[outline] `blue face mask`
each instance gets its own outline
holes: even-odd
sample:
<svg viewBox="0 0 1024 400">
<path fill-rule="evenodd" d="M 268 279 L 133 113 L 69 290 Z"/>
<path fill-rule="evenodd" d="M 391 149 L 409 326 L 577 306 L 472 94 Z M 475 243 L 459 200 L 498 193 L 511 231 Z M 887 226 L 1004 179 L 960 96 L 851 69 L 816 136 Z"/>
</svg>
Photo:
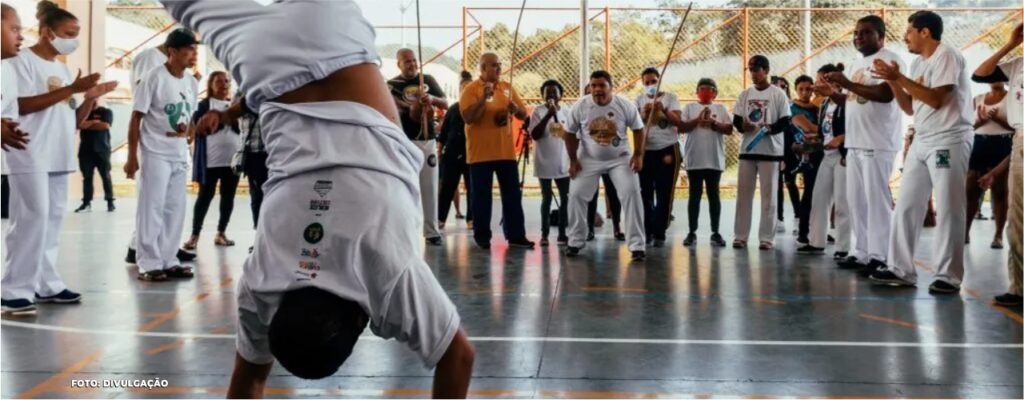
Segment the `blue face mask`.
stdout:
<svg viewBox="0 0 1024 400">
<path fill-rule="evenodd" d="M 645 91 L 644 89 L 645 94 L 649 97 L 653 97 L 656 95 L 657 91 L 657 85 L 655 84 L 653 85 L 649 85 L 645 86 Z"/>
</svg>

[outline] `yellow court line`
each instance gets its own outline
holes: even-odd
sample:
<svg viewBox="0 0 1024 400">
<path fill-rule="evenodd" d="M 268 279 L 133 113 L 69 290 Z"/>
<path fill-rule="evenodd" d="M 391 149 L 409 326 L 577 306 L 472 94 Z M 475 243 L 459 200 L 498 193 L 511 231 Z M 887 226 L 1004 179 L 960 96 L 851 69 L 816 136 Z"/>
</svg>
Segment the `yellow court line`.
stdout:
<svg viewBox="0 0 1024 400">
<path fill-rule="evenodd" d="M 865 313 L 861 313 L 859 316 L 866 319 L 883 322 L 903 327 L 914 329 L 918 329 L 920 327 L 916 324 L 911 322 L 893 319 L 883 317 Z"/>
<path fill-rule="evenodd" d="M 972 297 L 988 305 L 992 308 L 1019 324 L 1024 325 L 1024 318 L 1021 316 L 1003 307 L 996 305 L 991 301 L 984 298 L 981 293 L 971 288 L 963 287 L 961 288 Z M 933 269 L 927 266 L 922 262 L 915 260 L 914 263 L 917 267 L 921 268 L 933 274 L 936 272 Z"/>
<path fill-rule="evenodd" d="M 145 354 L 150 356 L 158 354 L 165 351 L 175 349 L 184 346 L 185 340 L 180 339 L 173 342 L 158 346 L 151 349 L 145 351 Z"/>
<path fill-rule="evenodd" d="M 16 396 L 18 398 L 32 398 L 58 387 L 58 383 L 67 383 L 71 375 L 79 371 L 102 356 L 102 352 L 100 351 L 85 357 L 74 364 L 60 371 L 36 386 Z"/>
</svg>

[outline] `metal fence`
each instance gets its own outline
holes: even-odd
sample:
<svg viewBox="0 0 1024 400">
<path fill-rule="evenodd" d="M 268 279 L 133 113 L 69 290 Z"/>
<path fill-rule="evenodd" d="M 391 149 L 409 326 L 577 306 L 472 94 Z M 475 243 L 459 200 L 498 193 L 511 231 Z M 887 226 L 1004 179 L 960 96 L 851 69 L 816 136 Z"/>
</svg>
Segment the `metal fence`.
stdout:
<svg viewBox="0 0 1024 400">
<path fill-rule="evenodd" d="M 545 17 L 545 27 L 520 36 L 516 55 L 511 55 L 514 27 L 507 22 L 514 21 L 520 9 L 513 7 L 462 7 L 461 25 L 424 25 L 422 34 L 445 39 L 445 47 L 424 53 L 424 66 L 440 63 L 448 57 L 447 68 L 475 71 L 477 58 L 483 51 L 494 51 L 505 60 L 506 73 L 515 73 L 515 88 L 528 101 L 539 102 L 539 86 L 545 79 L 556 78 L 565 84 L 569 102 L 579 96 L 578 86 L 580 63 L 586 61 L 590 70 L 606 69 L 616 78 L 616 91 L 632 99 L 640 92 L 639 73 L 645 66 L 663 66 L 684 9 L 597 7 L 587 11 L 589 59 L 581 60 L 581 11 L 577 8 L 527 8 L 523 18 Z M 810 74 L 825 63 L 851 63 L 858 55 L 852 44 L 852 32 L 857 18 L 872 14 L 883 18 L 887 25 L 887 47 L 911 59 L 903 41 L 907 17 L 919 9 L 897 8 L 704 8 L 693 10 L 663 80 L 663 89 L 678 94 L 682 102 L 695 101 L 695 83 L 702 77 L 715 78 L 720 89 L 719 100 L 730 107 L 738 93 L 749 84 L 745 61 L 752 54 L 765 54 L 772 63 L 772 74 L 786 77 L 791 82 L 802 73 Z M 947 8 L 933 10 L 943 16 L 945 28 L 942 40 L 964 51 L 968 66 L 971 70 L 1006 41 L 1012 28 L 1024 18 L 1024 8 Z M 108 15 L 145 27 L 145 31 L 158 33 L 136 38 L 139 45 L 128 48 L 108 48 L 109 65 L 127 67 L 133 51 L 154 45 L 159 33 L 172 27 L 172 20 L 158 7 L 109 6 Z M 734 184 L 740 138 L 734 134 L 727 142 L 727 169 L 723 182 L 726 186 Z M 415 25 L 376 26 L 379 34 L 405 29 L 415 34 Z M 207 51 L 204 64 L 211 69 L 222 68 Z M 987 90 L 982 84 L 974 88 L 977 95 Z M 526 185 L 537 184 L 530 176 Z M 680 184 L 686 186 L 685 175 Z"/>
</svg>

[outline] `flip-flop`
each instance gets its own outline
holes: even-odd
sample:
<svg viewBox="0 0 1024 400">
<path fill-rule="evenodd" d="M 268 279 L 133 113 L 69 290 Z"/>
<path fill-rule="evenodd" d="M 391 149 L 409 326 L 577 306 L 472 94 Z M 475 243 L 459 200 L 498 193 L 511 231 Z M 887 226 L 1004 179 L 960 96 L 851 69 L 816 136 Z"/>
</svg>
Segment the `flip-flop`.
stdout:
<svg viewBox="0 0 1024 400">
<path fill-rule="evenodd" d="M 139 280 L 146 281 L 158 282 L 167 281 L 168 277 L 166 273 L 161 270 L 156 270 L 158 271 L 139 272 L 137 277 Z"/>
<path fill-rule="evenodd" d="M 191 267 L 174 266 L 163 270 L 167 278 L 190 278 L 195 277 Z"/>
<path fill-rule="evenodd" d="M 235 242 L 226 238 L 227 237 L 219 236 L 215 238 L 214 242 L 216 246 L 220 246 L 225 247 L 234 246 Z"/>
</svg>

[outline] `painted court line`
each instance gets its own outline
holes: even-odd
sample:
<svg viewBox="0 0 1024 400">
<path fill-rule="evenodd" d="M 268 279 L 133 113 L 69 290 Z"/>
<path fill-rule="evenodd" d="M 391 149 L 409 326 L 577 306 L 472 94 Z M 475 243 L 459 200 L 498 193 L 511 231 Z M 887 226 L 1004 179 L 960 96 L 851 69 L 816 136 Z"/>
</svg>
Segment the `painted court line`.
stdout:
<svg viewBox="0 0 1024 400">
<path fill-rule="evenodd" d="M 703 345 L 760 346 L 798 346 L 821 347 L 899 347 L 922 348 L 989 348 L 1020 349 L 1024 348 L 1024 343 L 966 343 L 944 342 L 884 342 L 852 341 L 784 341 L 762 340 L 744 340 L 658 339 L 632 338 L 592 338 L 570 337 L 510 337 L 484 336 L 468 338 L 474 342 L 517 342 L 522 343 L 533 342 L 569 343 L 624 344 Z M 72 333 L 148 337 L 195 339 L 227 339 L 234 340 L 235 334 L 216 334 L 161 332 L 147 332 L 93 329 L 67 327 L 3 320 L 0 325 L 21 328 Z M 375 336 L 363 335 L 360 340 L 383 341 L 385 340 Z"/>
</svg>

